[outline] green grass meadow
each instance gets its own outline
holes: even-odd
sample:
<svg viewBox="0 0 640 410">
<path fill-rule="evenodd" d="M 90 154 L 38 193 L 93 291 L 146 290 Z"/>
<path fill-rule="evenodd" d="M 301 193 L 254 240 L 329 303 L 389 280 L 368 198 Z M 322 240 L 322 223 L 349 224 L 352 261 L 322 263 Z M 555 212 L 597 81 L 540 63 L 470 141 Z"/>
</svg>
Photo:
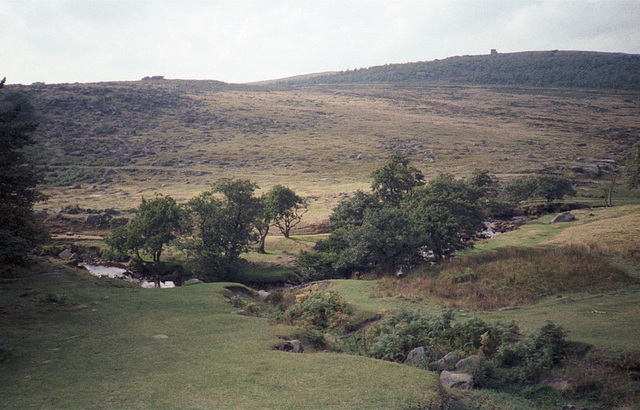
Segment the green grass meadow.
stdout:
<svg viewBox="0 0 640 410">
<path fill-rule="evenodd" d="M 427 403 L 438 395 L 437 376 L 414 368 L 361 357 L 322 353 L 298 355 L 270 349 L 283 337 L 291 337 L 297 329 L 270 324 L 266 319 L 231 314 L 235 309 L 225 302 L 225 283 L 220 283 L 161 290 L 111 286 L 108 280 L 91 278 L 86 273 L 55 264 L 43 263 L 37 267 L 37 272 L 22 272 L 2 284 L 1 321 L 3 349 L 9 352 L 9 360 L 0 363 L 0 407 L 7 408 L 343 408 L 401 407 L 410 401 Z M 153 335 L 168 335 L 169 339 L 156 339 Z"/>
<path fill-rule="evenodd" d="M 232 314 L 236 309 L 226 301 L 232 294 L 225 283 L 202 284 L 171 289 L 141 289 L 116 280 L 98 279 L 58 261 L 41 259 L 27 268 L 5 269 L 0 284 L 0 356 L 7 360 L 0 361 L 0 406 L 4 408 L 417 408 L 440 403 L 443 395 L 436 373 L 370 358 L 309 350 L 302 355 L 272 349 L 284 338 L 294 338 L 301 330 L 262 318 Z M 640 286 L 636 269 L 624 255 L 624 249 L 633 249 L 639 244 L 634 230 L 638 206 L 576 211 L 578 221 L 550 225 L 548 215 L 477 246 L 466 254 L 490 253 L 502 247 L 554 249 L 596 231 L 593 248 L 603 247 L 610 260 L 616 262 L 631 278 L 627 286 L 594 293 L 562 292 L 547 296 L 534 303 L 521 304 L 509 308 L 478 311 L 454 307 L 458 320 L 474 316 L 490 321 L 517 321 L 523 334 L 533 332 L 550 320 L 568 330 L 568 339 L 613 352 L 640 352 Z M 381 309 L 392 311 L 407 308 L 431 312 L 443 309 L 440 299 L 380 294 L 376 280 L 333 280 L 329 285 L 349 302 L 363 321 L 375 316 Z M 447 391 L 453 408 L 556 408 L 565 401 L 560 393 L 553 393 L 547 401 L 534 400 L 519 392 L 480 390 L 469 392 Z M 278 276 L 291 267 L 277 257 L 289 257 L 297 249 L 310 247 L 318 237 L 306 236 L 288 240 L 275 236 L 268 239 L 266 256 L 250 254 L 247 258 L 256 268 L 246 273 L 247 277 Z M 624 226 L 628 233 L 624 238 L 615 233 Z M 153 338 L 163 334 L 169 338 Z"/>
</svg>

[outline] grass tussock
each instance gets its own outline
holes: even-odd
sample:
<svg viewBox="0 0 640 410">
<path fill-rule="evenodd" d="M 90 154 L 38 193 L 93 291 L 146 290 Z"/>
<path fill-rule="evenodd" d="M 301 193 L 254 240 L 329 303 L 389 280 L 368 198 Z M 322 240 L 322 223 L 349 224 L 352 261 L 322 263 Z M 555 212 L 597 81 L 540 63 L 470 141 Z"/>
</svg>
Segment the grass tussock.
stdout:
<svg viewBox="0 0 640 410">
<path fill-rule="evenodd" d="M 608 256 L 596 246 L 584 246 L 570 245 L 551 249 L 537 248 L 516 248 L 500 249 L 495 252 L 472 256 L 449 263 L 435 275 L 433 271 L 424 271 L 402 280 L 387 278 L 380 281 L 374 292 L 374 296 L 399 296 L 422 299 L 433 298 L 442 300 L 445 304 L 471 309 L 487 310 L 536 302 L 542 297 L 567 292 L 580 292 L 597 293 L 622 287 L 634 281 L 626 272 L 611 263 Z"/>
</svg>

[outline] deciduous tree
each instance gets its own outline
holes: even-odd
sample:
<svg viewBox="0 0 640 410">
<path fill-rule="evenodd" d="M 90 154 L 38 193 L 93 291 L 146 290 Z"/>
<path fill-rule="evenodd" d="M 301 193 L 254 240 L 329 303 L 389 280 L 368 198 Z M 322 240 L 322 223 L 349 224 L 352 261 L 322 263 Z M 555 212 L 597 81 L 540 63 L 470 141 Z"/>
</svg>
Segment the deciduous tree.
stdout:
<svg viewBox="0 0 640 410">
<path fill-rule="evenodd" d="M 300 223 L 303 215 L 307 212 L 307 205 L 305 200 L 299 196 L 291 189 L 282 185 L 276 185 L 265 195 L 265 208 L 270 214 L 274 224 L 282 233 L 286 239 L 290 237 L 291 229 Z"/>
<path fill-rule="evenodd" d="M 256 220 L 261 217 L 260 212 L 261 208 L 259 199 L 253 195 L 258 185 L 247 180 L 228 180 L 215 184 L 212 190 L 204 192 L 191 200 L 188 204 L 194 230 L 192 238 L 187 248 L 194 252 L 198 260 L 202 273 L 212 279 L 223 280 L 233 279 L 238 267 L 241 254 L 250 250 L 251 245 L 258 238 L 254 230 Z"/>
<path fill-rule="evenodd" d="M 182 211 L 174 199 L 169 196 L 159 196 L 151 200 L 142 200 L 136 211 L 136 215 L 130 224 L 116 228 L 106 240 L 107 244 L 121 254 L 133 254 L 136 258 L 132 264 L 132 269 L 141 275 L 158 282 L 171 273 L 161 261 L 161 256 L 165 246 L 175 240 L 183 225 Z M 147 258 L 151 257 L 151 261 L 146 260 L 143 253 Z"/>
<path fill-rule="evenodd" d="M 384 201 L 398 202 L 406 195 L 410 194 L 413 188 L 424 184 L 424 176 L 421 171 L 414 167 L 409 165 L 410 161 L 406 156 L 397 153 L 392 155 L 385 165 L 371 173 L 373 180 L 371 187 L 376 194 Z"/>
</svg>

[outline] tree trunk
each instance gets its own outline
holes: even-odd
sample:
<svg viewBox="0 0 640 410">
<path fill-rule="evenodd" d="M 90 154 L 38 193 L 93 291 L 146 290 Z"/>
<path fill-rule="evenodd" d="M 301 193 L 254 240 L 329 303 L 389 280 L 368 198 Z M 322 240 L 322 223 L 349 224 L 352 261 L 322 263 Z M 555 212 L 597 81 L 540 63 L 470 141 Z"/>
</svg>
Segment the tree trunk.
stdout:
<svg viewBox="0 0 640 410">
<path fill-rule="evenodd" d="M 265 249 L 265 245 L 266 237 L 268 234 L 270 226 L 268 224 L 264 230 L 264 231 L 258 229 L 259 235 L 259 239 L 257 245 L 256 252 L 263 254 L 267 253 L 266 252 Z"/>
<path fill-rule="evenodd" d="M 612 178 L 610 185 L 606 188 L 605 189 L 605 206 L 607 207 L 611 207 L 613 206 L 612 201 L 612 195 L 615 185 L 616 181 L 616 177 L 617 176 L 613 175 Z"/>
<path fill-rule="evenodd" d="M 263 237 L 261 234 L 259 241 L 258 242 L 258 246 L 256 250 L 259 253 L 264 254 L 266 253 L 265 248 L 266 233 Z"/>
</svg>

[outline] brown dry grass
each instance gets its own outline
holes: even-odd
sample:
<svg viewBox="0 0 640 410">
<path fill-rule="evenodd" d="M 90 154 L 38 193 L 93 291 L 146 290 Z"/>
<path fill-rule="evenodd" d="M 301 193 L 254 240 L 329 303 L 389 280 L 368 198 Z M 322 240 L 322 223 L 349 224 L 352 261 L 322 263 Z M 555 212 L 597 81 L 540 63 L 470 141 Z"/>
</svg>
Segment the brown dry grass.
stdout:
<svg viewBox="0 0 640 410">
<path fill-rule="evenodd" d="M 447 305 L 463 307 L 468 309 L 485 310 L 537 302 L 541 297 L 568 292 L 580 292 L 597 293 L 619 288 L 637 281 L 628 276 L 625 271 L 611 263 L 608 256 L 595 246 L 582 246 L 568 245 L 555 248 L 508 248 L 500 249 L 495 252 L 471 256 L 449 263 L 443 267 L 438 276 L 433 276 L 433 272 L 427 271 L 415 273 L 412 277 L 401 280 L 388 278 L 381 280 L 374 294 L 385 296 L 400 296 L 417 299 L 426 299 L 435 298 Z"/>
<path fill-rule="evenodd" d="M 119 176 L 106 184 L 82 183 L 80 189 L 44 187 L 50 197 L 49 208 L 78 204 L 83 207 L 124 209 L 136 206 L 142 196 L 150 197 L 157 191 L 184 201 L 207 189 L 216 179 L 231 177 L 252 179 L 265 190 L 276 184 L 283 184 L 310 198 L 312 205 L 307 221 L 323 221 L 342 194 L 368 188 L 370 172 L 381 165 L 393 151 L 404 152 L 428 177 L 443 172 L 465 175 L 477 168 L 486 168 L 506 179 L 518 174 L 543 171 L 566 172 L 569 168 L 605 158 L 616 159 L 640 128 L 640 98 L 637 93 L 444 87 L 405 88 L 381 85 L 343 85 L 285 89 L 254 88 L 230 89 L 197 82 L 164 81 L 150 87 L 136 82 L 86 85 L 69 85 L 62 91 L 54 85 L 38 89 L 25 88 L 33 98 L 36 111 L 42 113 L 37 137 L 56 158 L 57 163 L 69 163 L 84 158 L 70 155 L 73 150 L 84 147 L 103 147 L 98 159 L 121 158 L 124 163 L 114 167 Z M 143 109 L 131 110 L 117 97 L 129 89 L 139 92 L 161 91 L 187 99 L 174 105 L 147 111 Z M 99 116 L 94 113 L 103 100 L 96 98 L 72 111 L 51 108 L 50 100 L 58 98 L 77 98 L 83 92 L 109 88 L 113 91 L 104 98 L 110 106 L 125 107 L 116 115 L 106 110 Z M 92 131 L 98 124 L 114 124 L 119 128 L 114 135 L 98 136 Z M 136 150 L 153 150 L 154 155 L 128 158 Z M 63 144 L 58 135 L 69 136 Z M 172 166 L 157 165 L 172 160 Z"/>
<path fill-rule="evenodd" d="M 545 245 L 555 245 L 562 244 L 569 245 L 594 244 L 607 251 L 623 254 L 634 248 L 640 247 L 640 217 L 637 206 L 625 206 L 611 209 L 573 211 L 578 220 L 552 238 L 540 244 Z"/>
</svg>

